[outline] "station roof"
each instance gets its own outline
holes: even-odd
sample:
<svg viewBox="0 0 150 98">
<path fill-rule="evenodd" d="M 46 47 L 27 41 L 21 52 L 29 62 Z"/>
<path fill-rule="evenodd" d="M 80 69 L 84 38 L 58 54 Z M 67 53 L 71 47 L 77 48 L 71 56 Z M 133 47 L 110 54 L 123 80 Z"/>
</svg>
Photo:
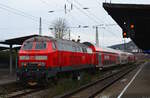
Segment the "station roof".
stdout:
<svg viewBox="0 0 150 98">
<path fill-rule="evenodd" d="M 4 47 L 0 46 L 0 51 L 4 50 L 9 49 L 8 47 Z"/>
<path fill-rule="evenodd" d="M 37 35 L 30 35 L 28 36 L 19 37 L 15 38 L 9 39 L 2 41 L 0 41 L 0 44 L 13 45 L 22 45 L 22 44 L 26 39 L 30 39 L 28 38 L 39 36 Z"/>
<path fill-rule="evenodd" d="M 103 3 L 103 6 L 104 8 L 108 13 L 118 24 L 123 30 L 128 30 L 129 33 L 130 31 L 130 37 L 138 47 L 144 50 L 150 50 L 150 43 L 149 45 L 150 39 L 149 35 L 150 31 L 150 5 L 138 4 L 117 4 L 107 3 Z M 129 28 L 132 23 L 134 25 L 134 29 L 132 30 L 133 32 L 131 33 L 131 29 Z"/>
</svg>

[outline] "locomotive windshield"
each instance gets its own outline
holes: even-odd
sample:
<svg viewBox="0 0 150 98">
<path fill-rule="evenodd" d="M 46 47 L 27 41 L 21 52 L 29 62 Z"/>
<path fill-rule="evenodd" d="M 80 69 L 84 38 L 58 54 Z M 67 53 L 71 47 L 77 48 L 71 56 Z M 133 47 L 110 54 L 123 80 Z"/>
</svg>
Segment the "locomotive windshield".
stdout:
<svg viewBox="0 0 150 98">
<path fill-rule="evenodd" d="M 31 42 L 28 42 L 24 43 L 23 50 L 31 50 L 33 46 L 33 42 L 29 41 Z"/>
<path fill-rule="evenodd" d="M 36 42 L 35 50 L 36 49 L 46 49 L 46 42 Z"/>
</svg>

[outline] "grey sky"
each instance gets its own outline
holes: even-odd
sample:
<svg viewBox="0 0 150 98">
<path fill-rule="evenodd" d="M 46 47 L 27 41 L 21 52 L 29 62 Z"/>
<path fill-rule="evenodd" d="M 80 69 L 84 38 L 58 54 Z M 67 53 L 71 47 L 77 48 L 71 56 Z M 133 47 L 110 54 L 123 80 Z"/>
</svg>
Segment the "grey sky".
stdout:
<svg viewBox="0 0 150 98">
<path fill-rule="evenodd" d="M 90 28 L 84 29 L 72 29 L 71 37 L 75 39 L 77 39 L 78 35 L 81 36 L 81 40 L 84 41 L 90 41 L 94 43 L 95 41 L 95 29 L 91 27 L 94 25 L 105 24 L 116 24 L 113 20 L 102 7 L 102 2 L 104 2 L 105 0 L 0 0 L 0 40 L 2 40 L 21 36 L 34 34 L 38 34 L 39 20 L 38 22 L 39 17 L 43 17 L 43 35 L 47 35 L 52 36 L 52 34 L 50 30 L 48 30 L 48 29 L 52 22 L 53 21 L 59 17 L 63 17 L 67 20 L 69 25 L 73 27 L 80 25 L 86 25 L 90 26 Z M 116 26 L 105 26 L 105 30 L 104 28 L 99 28 L 99 32 L 100 46 L 107 46 L 118 43 L 123 43 L 122 35 L 121 37 L 122 32 L 121 28 L 119 26 L 115 25 Z M 111 0 L 111 2 L 120 3 L 127 3 L 150 4 L 150 0 Z M 72 11 L 66 13 L 68 14 L 64 14 L 64 5 L 66 2 L 68 11 L 70 8 L 70 2 L 72 2 L 74 6 Z M 82 9 L 84 7 L 89 7 L 88 11 L 86 11 Z M 56 11 L 53 13 L 49 13 L 47 12 L 51 10 L 52 10 Z M 108 2 L 110 2 L 110 0 L 106 0 Z M 77 8 L 74 7 L 77 6 Z"/>
</svg>

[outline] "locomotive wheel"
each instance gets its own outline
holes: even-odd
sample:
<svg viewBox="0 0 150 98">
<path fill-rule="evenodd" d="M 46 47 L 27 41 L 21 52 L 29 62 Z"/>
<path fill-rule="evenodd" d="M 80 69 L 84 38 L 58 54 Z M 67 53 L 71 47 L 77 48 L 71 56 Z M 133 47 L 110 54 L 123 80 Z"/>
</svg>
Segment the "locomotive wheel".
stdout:
<svg viewBox="0 0 150 98">
<path fill-rule="evenodd" d="M 72 79 L 75 80 L 80 80 L 81 79 L 81 75 L 80 72 L 73 72 L 72 75 Z"/>
<path fill-rule="evenodd" d="M 52 81 L 56 86 L 58 84 L 58 80 L 57 76 L 53 77 L 52 76 Z"/>
</svg>

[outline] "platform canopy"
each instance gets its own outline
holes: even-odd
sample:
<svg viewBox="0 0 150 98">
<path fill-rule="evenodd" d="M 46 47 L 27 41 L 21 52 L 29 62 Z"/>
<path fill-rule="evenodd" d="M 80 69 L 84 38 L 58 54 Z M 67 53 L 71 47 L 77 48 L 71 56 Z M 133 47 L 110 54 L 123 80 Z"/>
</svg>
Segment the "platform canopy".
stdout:
<svg viewBox="0 0 150 98">
<path fill-rule="evenodd" d="M 28 38 L 39 36 L 37 35 L 30 35 L 28 36 L 19 37 L 15 38 L 9 39 L 2 41 L 0 41 L 0 44 L 11 45 L 22 45 L 22 44 L 26 39 L 30 39 Z"/>
<path fill-rule="evenodd" d="M 10 48 L 8 47 L 6 47 L 0 46 L 0 51 L 5 50 Z"/>
<path fill-rule="evenodd" d="M 149 37 L 150 33 L 150 5 L 136 4 L 117 4 L 107 3 L 103 3 L 103 6 L 104 8 L 108 13 L 118 24 L 118 25 L 122 28 L 123 32 L 127 32 L 129 36 L 138 47 L 144 50 L 150 50 L 150 43 L 149 45 L 150 39 L 150 35 Z"/>
</svg>

